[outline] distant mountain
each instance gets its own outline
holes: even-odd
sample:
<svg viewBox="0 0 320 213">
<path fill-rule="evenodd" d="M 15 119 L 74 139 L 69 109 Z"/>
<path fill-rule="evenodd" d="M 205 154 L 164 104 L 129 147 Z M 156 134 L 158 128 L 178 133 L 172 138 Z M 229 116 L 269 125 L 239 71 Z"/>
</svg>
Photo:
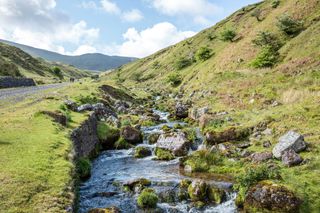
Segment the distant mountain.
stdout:
<svg viewBox="0 0 320 213">
<path fill-rule="evenodd" d="M 97 53 L 91 54 L 86 54 L 78 56 L 68 56 L 45 50 L 36 48 L 29 46 L 16 43 L 0 39 L 0 42 L 2 42 L 21 49 L 26 52 L 35 57 L 39 57 L 49 61 L 55 62 L 59 62 L 71 65 L 77 68 L 82 69 L 94 71 L 103 71 L 116 68 L 120 66 L 136 60 L 136 58 L 130 57 L 110 56 Z"/>
</svg>

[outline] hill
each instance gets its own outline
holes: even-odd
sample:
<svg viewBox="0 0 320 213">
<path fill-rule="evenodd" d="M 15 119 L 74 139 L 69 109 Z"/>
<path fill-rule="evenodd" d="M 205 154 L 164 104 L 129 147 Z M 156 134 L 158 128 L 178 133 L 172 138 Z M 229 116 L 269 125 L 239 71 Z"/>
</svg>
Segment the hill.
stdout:
<svg viewBox="0 0 320 213">
<path fill-rule="evenodd" d="M 35 58 L 20 49 L 0 42 L 0 76 L 26 77 L 32 78 L 38 83 L 48 83 L 57 82 L 63 80 L 69 80 L 70 77 L 77 78 L 87 77 L 93 74 L 86 71 L 80 70 L 76 68 L 58 63 L 50 63 L 44 60 Z M 55 71 L 55 69 L 59 70 L 61 71 Z"/>
<path fill-rule="evenodd" d="M 281 168 L 281 174 L 282 178 L 279 182 L 294 190 L 304 201 L 301 212 L 317 212 L 320 207 L 320 201 L 316 195 L 320 193 L 319 182 L 319 169 L 320 160 L 317 154 L 320 150 L 319 110 L 320 84 L 320 54 L 319 50 L 320 40 L 320 2 L 316 0 L 266 0 L 260 3 L 244 7 L 216 25 L 201 32 L 195 36 L 158 52 L 157 53 L 124 66 L 114 72 L 107 75 L 105 82 L 113 83 L 126 88 L 142 97 L 150 97 L 161 96 L 155 105 L 162 110 L 173 111 L 177 100 L 192 103 L 192 108 L 208 107 L 215 116 L 221 113 L 226 115 L 222 120 L 212 117 L 205 122 L 204 132 L 217 131 L 223 131 L 231 127 L 257 127 L 259 123 L 268 123 L 268 128 L 272 129 L 273 134 L 269 137 L 263 136 L 258 141 L 252 141 L 248 151 L 253 152 L 270 152 L 277 142 L 280 136 L 292 129 L 304 135 L 309 144 L 310 150 L 301 154 L 304 159 L 310 159 L 309 163 L 288 169 L 277 161 L 272 161 Z M 262 146 L 263 141 L 270 141 L 271 145 L 268 149 Z M 235 173 L 242 172 L 244 165 L 238 170 L 234 168 L 227 168 Z"/>
<path fill-rule="evenodd" d="M 35 57 L 39 57 L 52 62 L 58 62 L 71 65 L 80 69 L 96 71 L 103 71 L 113 69 L 118 67 L 122 65 L 136 60 L 136 58 L 129 57 L 113 56 L 109 56 L 97 53 L 87 54 L 76 56 L 69 56 L 60 54 L 53 52 L 32 47 L 0 39 L 0 43 L 1 42 L 17 47 Z"/>
</svg>

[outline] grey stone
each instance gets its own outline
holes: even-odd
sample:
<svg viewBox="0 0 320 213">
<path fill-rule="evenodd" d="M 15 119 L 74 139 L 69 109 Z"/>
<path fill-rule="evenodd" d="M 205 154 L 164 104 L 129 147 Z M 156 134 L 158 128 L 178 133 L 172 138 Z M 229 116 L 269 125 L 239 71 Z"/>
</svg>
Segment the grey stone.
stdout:
<svg viewBox="0 0 320 213">
<path fill-rule="evenodd" d="M 65 100 L 64 103 L 68 109 L 73 111 L 77 111 L 77 105 L 74 101 L 70 100 Z"/>
<path fill-rule="evenodd" d="M 182 156 L 187 155 L 190 144 L 187 138 L 186 137 L 185 133 L 181 132 L 174 132 L 176 133 L 163 134 L 159 137 L 156 145 L 157 147 L 165 149 L 172 151 L 175 156 Z"/>
<path fill-rule="evenodd" d="M 93 108 L 91 104 L 86 104 L 79 106 L 77 109 L 78 112 L 90 111 L 94 109 Z"/>
<path fill-rule="evenodd" d="M 306 148 L 306 144 L 304 140 L 304 137 L 298 133 L 297 133 L 293 131 L 289 131 L 289 132 L 281 137 L 280 136 L 279 142 L 273 149 L 273 153 L 274 157 L 279 158 L 281 157 L 283 152 L 289 149 L 293 149 L 295 152 L 299 152 L 304 150 Z"/>
<path fill-rule="evenodd" d="M 260 153 L 254 153 L 250 155 L 250 160 L 251 158 L 252 162 L 258 163 L 266 161 L 270 159 L 272 159 L 273 156 L 271 152 L 264 152 Z"/>
<path fill-rule="evenodd" d="M 18 78 L 7 76 L 3 77 L 0 77 L 0 89 L 3 88 L 23 87 L 33 86 L 37 86 L 36 85 L 33 79 L 29 78 Z"/>
<path fill-rule="evenodd" d="M 175 115 L 176 117 L 181 119 L 189 117 L 188 116 L 188 114 L 189 106 L 180 102 L 176 104 L 175 109 Z"/>
<path fill-rule="evenodd" d="M 298 165 L 304 160 L 300 157 L 301 156 L 294 151 L 295 150 L 290 149 L 285 151 L 284 151 L 282 155 L 282 163 L 287 166 L 291 167 L 292 166 Z"/>
</svg>

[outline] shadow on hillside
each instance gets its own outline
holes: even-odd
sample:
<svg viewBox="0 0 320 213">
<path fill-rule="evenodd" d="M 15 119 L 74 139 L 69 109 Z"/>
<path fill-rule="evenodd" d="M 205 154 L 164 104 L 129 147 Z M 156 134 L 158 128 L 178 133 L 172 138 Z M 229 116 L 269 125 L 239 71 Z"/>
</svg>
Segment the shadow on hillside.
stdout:
<svg viewBox="0 0 320 213">
<path fill-rule="evenodd" d="M 0 146 L 5 145 L 11 145 L 11 143 L 9 142 L 5 142 L 0 140 Z"/>
</svg>

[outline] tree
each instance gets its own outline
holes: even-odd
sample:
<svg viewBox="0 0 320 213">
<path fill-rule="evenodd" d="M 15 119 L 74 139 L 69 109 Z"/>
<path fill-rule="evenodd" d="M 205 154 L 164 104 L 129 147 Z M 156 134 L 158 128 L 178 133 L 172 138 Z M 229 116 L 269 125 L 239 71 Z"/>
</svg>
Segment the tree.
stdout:
<svg viewBox="0 0 320 213">
<path fill-rule="evenodd" d="M 270 46 L 276 51 L 280 49 L 281 45 L 282 45 L 277 36 L 272 33 L 268 31 L 260 31 L 259 33 L 258 31 L 256 38 L 252 41 L 255 45 L 261 47 Z"/>
<path fill-rule="evenodd" d="M 54 67 L 53 69 L 53 73 L 58 77 L 61 79 L 63 78 L 63 75 L 61 69 L 58 67 Z"/>
<path fill-rule="evenodd" d="M 277 25 L 281 31 L 282 31 L 287 35 L 292 37 L 298 35 L 303 29 L 303 22 L 295 19 L 290 16 L 286 14 L 284 15 L 283 15 L 278 18 L 278 22 Z"/>
</svg>

